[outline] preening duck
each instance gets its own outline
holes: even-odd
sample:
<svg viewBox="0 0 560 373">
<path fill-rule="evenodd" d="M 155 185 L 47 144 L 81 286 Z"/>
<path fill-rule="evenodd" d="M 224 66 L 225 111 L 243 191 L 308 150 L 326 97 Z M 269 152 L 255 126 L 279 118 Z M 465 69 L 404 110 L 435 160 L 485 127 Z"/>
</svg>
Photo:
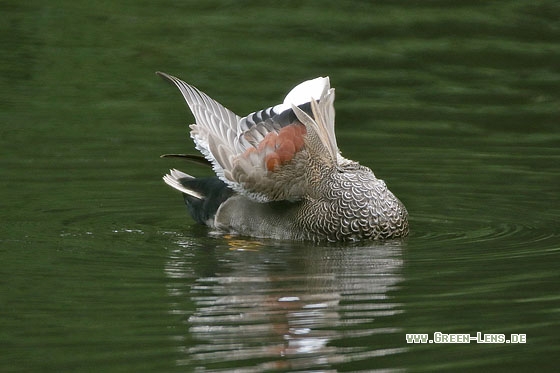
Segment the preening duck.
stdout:
<svg viewBox="0 0 560 373">
<path fill-rule="evenodd" d="M 343 157 L 338 149 L 335 133 L 334 91 L 328 77 L 321 77 L 303 82 L 291 90 L 281 104 L 240 117 L 196 88 L 173 76 L 160 72 L 156 73 L 178 87 L 195 118 L 195 123 L 190 126 L 190 133 L 198 150 L 212 167 L 217 176 L 209 178 L 198 178 L 174 169 L 162 178 L 171 187 L 183 193 L 185 202 L 193 218 L 198 222 L 223 232 L 266 238 L 303 240 L 354 241 L 364 239 L 390 239 L 406 236 L 409 230 L 407 210 L 388 188 L 383 180 L 377 178 L 369 168 Z M 196 160 L 197 156 L 185 156 Z"/>
</svg>

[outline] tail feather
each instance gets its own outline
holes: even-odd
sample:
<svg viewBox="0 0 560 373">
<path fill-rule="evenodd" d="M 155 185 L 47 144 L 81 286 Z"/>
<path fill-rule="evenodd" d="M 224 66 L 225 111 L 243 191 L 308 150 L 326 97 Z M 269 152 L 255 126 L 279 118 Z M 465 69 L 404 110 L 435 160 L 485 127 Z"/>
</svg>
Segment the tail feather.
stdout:
<svg viewBox="0 0 560 373">
<path fill-rule="evenodd" d="M 175 189 L 192 197 L 198 199 L 203 199 L 204 197 L 202 194 L 186 187 L 190 180 L 195 180 L 195 178 L 190 175 L 175 169 L 171 169 L 169 174 L 166 174 L 163 178 L 164 182 L 168 185 Z"/>
<path fill-rule="evenodd" d="M 162 179 L 171 187 L 182 192 L 185 203 L 192 217 L 196 222 L 214 227 L 214 217 L 220 205 L 234 193 L 226 184 L 217 177 L 197 178 L 173 168 L 168 175 L 167 173 Z"/>
<path fill-rule="evenodd" d="M 179 158 L 201 165 L 210 167 L 213 165 L 207 159 L 202 156 L 198 155 L 188 154 L 164 154 L 159 157 L 162 158 Z"/>
</svg>

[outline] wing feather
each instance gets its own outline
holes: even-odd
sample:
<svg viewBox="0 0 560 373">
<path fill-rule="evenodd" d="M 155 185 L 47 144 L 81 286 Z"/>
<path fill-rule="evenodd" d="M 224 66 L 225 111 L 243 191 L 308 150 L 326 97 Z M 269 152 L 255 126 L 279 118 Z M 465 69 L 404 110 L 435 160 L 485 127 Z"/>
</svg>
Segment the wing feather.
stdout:
<svg viewBox="0 0 560 373">
<path fill-rule="evenodd" d="M 211 164 L 218 177 L 234 190 L 258 202 L 265 202 L 279 200 L 297 200 L 305 198 L 309 190 L 309 159 L 316 158 L 314 164 L 321 163 L 326 167 L 335 167 L 339 156 L 334 129 L 334 89 L 330 89 L 329 78 L 318 78 L 301 83 L 290 92 L 282 104 L 252 113 L 242 118 L 237 115 L 194 87 L 173 76 L 158 72 L 158 74 L 178 87 L 194 116 L 197 124 L 191 125 L 191 136 L 195 142 L 196 147 Z"/>
</svg>

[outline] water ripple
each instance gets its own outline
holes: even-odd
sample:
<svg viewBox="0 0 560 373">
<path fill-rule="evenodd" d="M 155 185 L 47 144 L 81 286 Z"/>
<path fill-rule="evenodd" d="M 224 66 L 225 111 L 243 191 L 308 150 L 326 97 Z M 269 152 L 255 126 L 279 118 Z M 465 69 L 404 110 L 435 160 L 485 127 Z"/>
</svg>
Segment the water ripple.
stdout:
<svg viewBox="0 0 560 373">
<path fill-rule="evenodd" d="M 412 233 L 411 237 L 415 240 L 415 244 L 421 247 L 425 246 L 434 247 L 450 246 L 459 247 L 463 246 L 471 248 L 493 245 L 501 250 L 488 251 L 485 255 L 486 259 L 490 255 L 507 257 L 511 258 L 521 256 L 547 255 L 546 252 L 531 249 L 557 241 L 559 236 L 552 223 L 544 221 L 523 222 L 521 218 L 517 221 L 506 220 L 498 221 L 476 217 L 458 214 L 454 216 L 419 215 L 413 218 L 413 225 L 416 229 Z M 481 254 L 474 250 L 475 255 Z"/>
</svg>

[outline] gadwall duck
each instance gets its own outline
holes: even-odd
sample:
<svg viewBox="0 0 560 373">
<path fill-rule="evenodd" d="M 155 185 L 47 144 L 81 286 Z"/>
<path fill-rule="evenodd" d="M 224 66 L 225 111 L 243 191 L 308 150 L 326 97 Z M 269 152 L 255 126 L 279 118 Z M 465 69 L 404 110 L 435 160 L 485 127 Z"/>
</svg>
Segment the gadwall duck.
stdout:
<svg viewBox="0 0 560 373">
<path fill-rule="evenodd" d="M 353 241 L 364 239 L 390 239 L 406 236 L 409 230 L 407 209 L 388 189 L 383 180 L 377 178 L 369 168 L 343 157 L 338 149 L 335 134 L 334 89 L 330 88 L 329 78 L 321 77 L 303 82 L 292 89 L 281 104 L 240 117 L 194 87 L 173 76 L 158 71 L 159 75 L 178 87 L 197 121 L 190 126 L 190 134 L 202 156 L 176 155 L 210 164 L 218 177 L 197 178 L 174 169 L 162 178 L 168 185 L 183 193 L 185 202 L 194 220 L 222 232 L 265 238 L 304 240 Z"/>
</svg>

